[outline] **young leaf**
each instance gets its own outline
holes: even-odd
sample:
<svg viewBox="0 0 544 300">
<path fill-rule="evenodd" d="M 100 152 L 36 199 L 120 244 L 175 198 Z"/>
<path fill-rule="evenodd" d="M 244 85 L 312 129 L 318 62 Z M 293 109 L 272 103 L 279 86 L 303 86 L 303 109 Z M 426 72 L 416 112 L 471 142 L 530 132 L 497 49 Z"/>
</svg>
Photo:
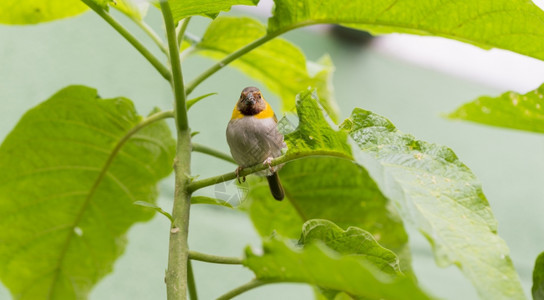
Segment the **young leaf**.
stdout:
<svg viewBox="0 0 544 300">
<path fill-rule="evenodd" d="M 379 34 L 397 32 L 414 34 L 439 36 L 458 40 L 476 45 L 485 48 L 502 48 L 544 60 L 544 12 L 530 1 L 514 0 L 474 1 L 470 0 L 454 1 L 427 0 L 419 1 L 400 1 L 396 0 L 376 1 L 356 0 L 339 2 L 333 1 L 311 0 L 275 0 L 275 6 L 273 17 L 269 19 L 268 33 L 275 34 L 303 26 L 321 23 L 339 23 Z"/>
<path fill-rule="evenodd" d="M 138 116 L 131 101 L 124 98 L 98 99 L 96 90 L 81 86 L 70 86 L 58 92 L 49 99 L 26 113 L 0 147 L 0 278 L 16 299 L 85 299 L 93 286 L 111 270 L 115 261 L 123 252 L 126 243 L 125 234 L 134 223 L 148 220 L 155 214 L 152 210 L 132 204 L 138 200 L 154 203 L 157 195 L 156 183 L 170 173 L 176 145 L 165 122 L 157 122 L 149 125 L 133 135 L 113 159 L 109 168 L 104 168 L 114 147 L 142 118 Z"/>
<path fill-rule="evenodd" d="M 317 87 L 322 104 L 333 121 L 338 121 L 338 109 L 333 99 L 330 78 L 334 69 L 329 57 L 322 58 L 319 63 L 307 63 L 303 53 L 295 46 L 284 39 L 276 38 L 242 56 L 231 64 L 252 78 L 263 83 L 267 88 L 281 97 L 283 110 L 292 110 L 295 104 L 294 99 L 298 92 L 306 89 L 310 86 Z M 197 48 L 199 54 L 218 60 L 252 42 L 266 35 L 266 27 L 256 20 L 249 18 L 219 17 L 211 23 Z"/>
<path fill-rule="evenodd" d="M 214 18 L 222 11 L 229 11 L 233 5 L 256 5 L 260 0 L 219 0 L 221 1 L 213 0 L 169 0 L 169 2 L 175 22 L 179 21 L 187 17 L 198 15 Z"/>
<path fill-rule="evenodd" d="M 317 97 L 313 94 L 311 90 L 307 90 L 296 96 L 296 104 L 297 114 L 299 118 L 299 124 L 295 131 L 284 136 L 288 149 L 286 155 L 292 155 L 294 156 L 310 152 L 317 154 L 322 152 L 330 155 L 335 152 L 335 156 L 352 159 L 351 149 L 347 141 L 347 134 L 342 131 L 336 131 L 329 125 L 317 103 Z"/>
<path fill-rule="evenodd" d="M 399 275 L 391 275 L 381 272 L 371 264 L 357 256 L 349 255 L 341 255 L 320 243 L 312 243 L 299 250 L 291 246 L 288 242 L 276 239 L 263 242 L 264 254 L 260 256 L 252 252 L 250 248 L 246 248 L 246 257 L 243 264 L 251 269 L 259 280 L 274 282 L 298 282 L 307 283 L 329 289 L 346 292 L 351 295 L 358 296 L 368 299 L 406 299 L 407 295 L 412 299 L 431 299 L 417 285 L 412 279 Z"/>
<path fill-rule="evenodd" d="M 533 278 L 532 295 L 534 300 L 543 300 L 544 298 L 544 252 L 542 252 L 537 258 L 535 262 L 535 265 L 533 273 Z"/>
<path fill-rule="evenodd" d="M 358 255 L 372 264 L 382 271 L 389 274 L 395 274 L 400 273 L 399 261 L 397 256 L 391 251 L 378 244 L 371 234 L 359 228 L 351 226 L 344 230 L 332 222 L 321 219 L 312 219 L 303 224 L 302 235 L 298 243 L 306 246 L 317 241 L 323 242 L 328 247 L 343 255 Z"/>
<path fill-rule="evenodd" d="M 460 107 L 454 112 L 448 115 L 448 118 L 465 120 L 489 125 L 508 128 L 540 133 L 544 133 L 544 84 L 537 89 L 529 92 L 523 95 L 513 92 L 507 92 L 498 97 L 489 97 L 487 96 L 481 97 L 472 102 L 467 103 Z"/>
<path fill-rule="evenodd" d="M 0 23 L 7 24 L 16 25 L 37 24 L 35 23 L 45 22 L 77 15 L 87 10 L 89 8 L 79 0 L 28 0 L 24 1 L 16 0 L 2 0 L 0 3 Z"/>
<path fill-rule="evenodd" d="M 450 148 L 416 140 L 413 136 L 399 132 L 391 122 L 380 116 L 361 109 L 355 109 L 350 118 L 343 123 L 342 127 L 347 130 L 361 151 L 357 157 L 357 161 L 365 166 L 380 188 L 389 199 L 393 200 L 404 219 L 416 225 L 429 241 L 433 248 L 437 264 L 441 266 L 457 265 L 472 282 L 482 297 L 486 299 L 524 299 L 518 276 L 508 255 L 509 250 L 505 243 L 496 233 L 497 225 L 479 182 L 474 175 L 456 156 Z"/>
</svg>

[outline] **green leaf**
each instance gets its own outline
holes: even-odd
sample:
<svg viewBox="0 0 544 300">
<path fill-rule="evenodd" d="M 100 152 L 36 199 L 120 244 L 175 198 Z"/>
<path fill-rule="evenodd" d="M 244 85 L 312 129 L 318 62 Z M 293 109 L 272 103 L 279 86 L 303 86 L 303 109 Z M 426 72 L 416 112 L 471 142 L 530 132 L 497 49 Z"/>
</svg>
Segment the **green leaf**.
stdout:
<svg viewBox="0 0 544 300">
<path fill-rule="evenodd" d="M 334 222 L 344 229 L 353 226 L 361 228 L 373 234 L 376 240 L 388 248 L 398 252 L 405 246 L 408 240 L 402 222 L 388 207 L 388 201 L 382 194 L 365 169 L 348 160 L 326 157 L 306 158 L 290 162 L 280 170 L 280 178 L 289 201 L 279 203 L 271 198 L 266 181 L 261 181 L 257 184 L 252 184 L 245 206 L 258 232 L 263 236 L 268 236 L 275 232 L 287 237 L 294 238 L 300 237 L 302 224 L 311 219 L 326 219 Z"/>
<path fill-rule="evenodd" d="M 390 121 L 378 115 L 362 109 L 355 109 L 350 118 L 345 121 L 342 127 L 349 132 L 361 151 L 356 157 L 358 162 L 365 166 L 384 194 L 394 201 L 400 213 L 406 221 L 413 223 L 432 245 L 438 266 L 457 265 L 473 283 L 483 299 L 525 299 L 518 276 L 513 266 L 506 243 L 496 234 L 497 225 L 479 182 L 472 172 L 458 159 L 451 149 L 415 139 L 413 136 L 398 131 Z"/>
<path fill-rule="evenodd" d="M 296 106 L 299 123 L 295 131 L 284 136 L 288 149 L 286 155 L 290 155 L 295 156 L 311 152 L 315 154 L 323 153 L 329 155 L 334 154 L 335 156 L 352 159 L 351 149 L 347 141 L 347 136 L 346 132 L 333 130 L 325 118 L 317 102 L 317 98 L 310 89 L 296 95 Z"/>
<path fill-rule="evenodd" d="M 17 0 L 2 0 L 0 3 L 0 23 L 6 24 L 17 25 L 35 24 L 73 16 L 77 15 L 87 10 L 89 8 L 79 0 L 27 0 L 23 1 Z"/>
<path fill-rule="evenodd" d="M 465 120 L 489 125 L 508 128 L 540 133 L 544 133 L 544 84 L 537 89 L 529 92 L 523 95 L 513 92 L 507 92 L 498 97 L 492 97 L 484 96 L 477 99 L 460 107 L 454 112 L 448 115 L 448 118 Z"/>
<path fill-rule="evenodd" d="M 269 19 L 269 26 L 268 30 L 270 34 L 278 34 L 298 27 L 321 23 L 340 23 L 379 34 L 394 32 L 438 36 L 454 39 L 473 44 L 485 48 L 501 48 L 540 59 L 544 58 L 544 12 L 530 1 L 514 0 L 474 1 L 470 0 L 454 1 L 429 0 L 417 1 L 401 1 L 395 0 L 373 1 L 359 0 L 345 1 L 340 5 L 335 1 L 309 0 L 275 0 L 275 6 L 273 17 Z"/>
<path fill-rule="evenodd" d="M 251 269 L 259 280 L 274 282 L 301 282 L 319 286 L 328 289 L 343 291 L 351 295 L 361 296 L 370 299 L 405 299 L 409 294 L 411 299 L 430 299 L 417 285 L 414 281 L 407 277 L 397 275 L 393 276 L 382 272 L 366 261 L 357 256 L 349 255 L 341 255 L 320 243 L 313 243 L 305 245 L 303 249 L 296 249 L 287 242 L 276 239 L 263 242 L 264 254 L 260 256 L 252 252 L 250 248 L 246 249 L 246 257 L 243 264 Z"/>
<path fill-rule="evenodd" d="M 176 145 L 165 122 L 156 122 L 142 129 L 131 137 L 113 160 L 111 165 L 103 174 L 103 169 L 112 150 L 125 135 L 143 119 L 137 114 L 131 101 L 124 98 L 98 99 L 96 90 L 81 86 L 70 86 L 58 92 L 49 99 L 26 113 L 0 147 L 0 278 L 16 299 L 86 299 L 91 287 L 112 270 L 114 262 L 124 252 L 127 230 L 135 223 L 149 220 L 155 212 L 132 204 L 137 200 L 154 203 L 157 196 L 156 183 L 170 173 Z"/>
<path fill-rule="evenodd" d="M 272 199 L 266 181 L 261 181 L 257 184 L 252 184 L 247 200 L 243 206 L 248 212 L 258 232 L 263 236 L 268 236 L 275 232 L 287 237 L 294 238 L 300 237 L 302 224 L 311 219 L 326 219 L 334 222 L 343 228 L 355 226 L 370 232 L 381 244 L 397 253 L 403 259 L 402 271 L 409 270 L 409 259 L 406 234 L 402 222 L 390 208 L 387 200 L 382 194 L 366 170 L 350 160 L 330 157 L 309 157 L 287 163 L 280 171 L 280 176 L 288 201 L 278 202 Z M 334 131 L 324 118 L 321 110 L 310 92 L 304 92 L 298 97 L 297 111 L 299 115 L 299 124 L 296 130 L 284 136 L 289 148 L 286 155 L 296 155 L 301 152 L 316 151 L 335 153 L 342 157 L 352 157 L 345 133 Z M 285 118 L 279 121 L 286 127 L 293 126 Z"/>
<path fill-rule="evenodd" d="M 214 198 L 203 196 L 192 196 L 191 199 L 191 204 L 207 204 L 224 206 L 226 207 L 233 208 L 233 206 L 229 203 L 225 201 Z"/>
<path fill-rule="evenodd" d="M 292 110 L 295 105 L 295 97 L 301 90 L 305 90 L 310 86 L 318 88 L 321 103 L 333 121 L 338 121 L 338 109 L 333 97 L 330 82 L 331 75 L 334 69 L 329 57 L 325 56 L 317 63 L 307 63 L 305 56 L 298 47 L 283 39 L 276 38 L 242 56 L 231 64 L 253 79 L 262 83 L 271 91 L 281 97 L 283 109 L 287 111 Z M 218 60 L 250 43 L 266 35 L 266 27 L 259 22 L 250 18 L 220 17 L 213 21 L 208 28 L 201 41 L 197 46 L 197 53 Z"/>
<path fill-rule="evenodd" d="M 155 204 L 144 201 L 136 201 L 132 204 L 150 208 L 151 208 L 168 218 L 171 223 L 174 223 L 174 220 L 171 214 L 163 210 L 162 208 Z"/>
<path fill-rule="evenodd" d="M 149 6 L 149 2 L 141 0 L 116 0 L 109 3 L 112 6 L 125 14 L 131 18 L 141 21 L 147 13 Z"/>
<path fill-rule="evenodd" d="M 389 274 L 396 274 L 401 272 L 400 270 L 398 257 L 391 251 L 383 247 L 375 240 L 371 234 L 359 228 L 350 226 L 345 231 L 337 225 L 330 221 L 321 219 L 313 219 L 304 223 L 299 244 L 308 245 L 317 241 L 323 242 L 328 247 L 343 255 L 356 255 L 369 262 L 382 271 Z"/>
<path fill-rule="evenodd" d="M 256 5 L 260 0 L 169 0 L 169 2 L 175 22 L 179 21 L 187 17 L 198 15 L 214 18 L 222 11 L 229 11 L 233 5 Z"/>
<path fill-rule="evenodd" d="M 534 300 L 543 300 L 544 298 L 544 252 L 542 252 L 537 258 L 535 262 L 535 266 L 533 272 L 533 278 L 532 295 Z"/>
</svg>

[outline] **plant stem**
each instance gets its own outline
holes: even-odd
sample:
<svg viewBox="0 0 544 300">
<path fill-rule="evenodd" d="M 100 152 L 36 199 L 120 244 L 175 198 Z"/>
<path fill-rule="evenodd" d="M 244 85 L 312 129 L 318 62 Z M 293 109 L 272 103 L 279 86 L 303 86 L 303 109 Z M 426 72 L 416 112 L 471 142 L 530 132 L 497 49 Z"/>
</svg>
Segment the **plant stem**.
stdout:
<svg viewBox="0 0 544 300">
<path fill-rule="evenodd" d="M 178 131 L 177 155 L 174 162 L 175 178 L 175 187 L 174 202 L 172 214 L 174 221 L 172 224 L 170 232 L 168 266 L 165 280 L 167 287 L 167 300 L 181 300 L 187 298 L 188 286 L 187 278 L 188 258 L 189 249 L 187 241 L 189 227 L 190 202 L 191 192 L 187 190 L 190 173 L 191 143 L 190 130 Z"/>
<path fill-rule="evenodd" d="M 169 55 L 173 78 L 173 85 L 176 107 L 175 109 L 176 113 L 176 119 L 178 130 L 183 131 L 187 130 L 188 128 L 187 110 L 185 100 L 186 95 L 184 85 L 179 54 L 179 49 L 177 41 L 174 22 L 171 10 L 168 1 L 164 0 L 160 0 L 160 4 L 164 20 L 168 42 Z"/>
<path fill-rule="evenodd" d="M 171 75 L 167 68 L 141 43 L 126 29 L 119 23 L 107 12 L 97 4 L 91 0 L 81 0 L 94 11 L 116 30 L 119 33 L 144 56 L 167 81 L 171 81 Z"/>
<path fill-rule="evenodd" d="M 287 162 L 305 157 L 316 156 L 322 156 L 335 157 L 347 159 L 352 160 L 352 158 L 345 155 L 337 152 L 327 151 L 310 151 L 306 152 L 300 152 L 292 154 L 283 155 L 272 160 L 270 166 L 276 166 Z M 200 180 L 194 181 L 189 184 L 188 188 L 189 192 L 193 193 L 195 191 L 202 188 L 219 183 L 237 178 L 236 172 L 225 173 L 225 174 L 212 177 Z M 244 177 L 250 174 L 258 172 L 267 169 L 269 165 L 260 164 L 250 167 L 246 168 L 239 172 L 239 177 Z"/>
<path fill-rule="evenodd" d="M 193 151 L 202 153 L 210 155 L 234 164 L 237 164 L 231 156 L 227 154 L 217 150 L 197 143 L 193 143 L 192 145 L 193 147 Z"/>
<path fill-rule="evenodd" d="M 162 52 L 166 54 L 168 53 L 168 49 L 166 47 L 164 43 L 157 33 L 146 23 L 141 20 L 135 18 L 131 18 L 148 36 L 152 39 Z"/>
<path fill-rule="evenodd" d="M 191 193 L 187 189 L 190 178 L 191 147 L 191 132 L 189 128 L 187 114 L 184 85 L 175 31 L 175 27 L 169 3 L 165 0 L 161 0 L 160 5 L 165 25 L 168 44 L 170 62 L 172 73 L 173 90 L 175 98 L 175 111 L 177 134 L 177 151 L 174 163 L 175 177 L 175 190 L 172 216 L 174 220 L 170 232 L 168 266 L 165 280 L 167 287 L 167 296 L 168 300 L 180 300 L 187 299 L 188 285 L 188 256 L 189 250 L 187 241 L 188 237 Z"/>
<path fill-rule="evenodd" d="M 241 258 L 233 257 L 228 257 L 212 255 L 198 252 L 194 251 L 190 251 L 189 253 L 189 257 L 190 259 L 204 262 L 220 264 L 241 264 L 243 263 Z"/>
<path fill-rule="evenodd" d="M 177 34 L 176 33 L 177 38 L 177 42 L 178 48 L 181 48 L 181 44 L 184 38 L 185 32 L 191 19 L 191 17 L 186 17 L 188 18 L 183 19 L 178 26 L 179 29 L 176 30 Z"/>
<path fill-rule="evenodd" d="M 230 63 L 235 60 L 254 49 L 258 47 L 272 39 L 276 37 L 283 32 L 276 32 L 278 33 L 268 34 L 256 40 L 234 52 L 228 55 L 198 76 L 190 82 L 187 86 L 186 90 L 187 96 L 202 82 L 210 76 Z"/>
<path fill-rule="evenodd" d="M 245 292 L 257 287 L 270 283 L 271 282 L 262 281 L 255 279 L 251 281 L 228 292 L 217 298 L 217 300 L 226 300 L 231 299 Z"/>
<path fill-rule="evenodd" d="M 198 300 L 198 297 L 196 288 L 196 284 L 195 282 L 193 269 L 191 260 L 189 260 L 188 263 L 188 286 L 190 298 L 192 300 Z"/>
</svg>

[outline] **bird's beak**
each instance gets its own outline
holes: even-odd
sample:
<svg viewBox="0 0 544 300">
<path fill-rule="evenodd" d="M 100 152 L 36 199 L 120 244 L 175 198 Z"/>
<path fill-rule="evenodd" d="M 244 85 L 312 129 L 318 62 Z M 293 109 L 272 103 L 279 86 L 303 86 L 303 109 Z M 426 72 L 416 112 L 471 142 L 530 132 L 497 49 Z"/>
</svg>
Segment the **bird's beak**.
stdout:
<svg viewBox="0 0 544 300">
<path fill-rule="evenodd" d="M 253 105 L 256 103 L 254 96 L 252 94 L 248 94 L 250 95 L 247 95 L 244 99 L 245 104 L 252 106 Z"/>
</svg>

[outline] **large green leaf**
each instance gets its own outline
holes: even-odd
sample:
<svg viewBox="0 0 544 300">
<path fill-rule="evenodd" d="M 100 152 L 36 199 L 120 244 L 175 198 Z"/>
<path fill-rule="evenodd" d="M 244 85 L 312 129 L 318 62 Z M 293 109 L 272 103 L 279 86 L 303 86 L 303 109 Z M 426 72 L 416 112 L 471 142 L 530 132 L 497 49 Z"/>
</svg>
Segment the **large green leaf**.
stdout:
<svg viewBox="0 0 544 300">
<path fill-rule="evenodd" d="M 458 1 L 424 0 L 417 1 L 403 0 L 386 0 L 378 1 L 356 0 L 338 2 L 334 1 L 312 0 L 275 0 L 274 16 L 269 19 L 269 32 L 274 35 L 297 27 L 320 23 L 341 23 L 376 33 L 385 33 L 398 32 L 422 35 L 431 35 L 449 38 L 471 43 L 484 48 L 502 48 L 544 60 L 544 12 L 530 1 L 522 0 L 505 0 L 483 1 L 464 0 Z"/>
<path fill-rule="evenodd" d="M 290 238 L 299 238 L 302 224 L 310 219 L 326 219 L 334 222 L 343 228 L 355 226 L 370 232 L 383 245 L 397 252 L 403 259 L 403 270 L 409 269 L 409 261 L 406 248 L 407 238 L 402 222 L 388 206 L 388 202 L 364 168 L 347 159 L 328 157 L 312 157 L 289 162 L 279 172 L 288 200 L 279 203 L 271 198 L 266 182 L 262 181 L 252 185 L 247 200 L 244 205 L 259 233 L 265 237 L 275 232 Z M 308 91 L 299 95 L 297 103 L 297 112 L 299 116 L 299 124 L 296 130 L 284 137 L 289 147 L 286 155 L 296 156 L 301 153 L 332 153 L 338 156 L 348 158 L 352 156 L 345 133 L 333 130 L 325 119 L 312 94 Z M 282 119 L 280 124 L 286 120 Z"/>
<path fill-rule="evenodd" d="M 398 257 L 391 251 L 378 244 L 371 234 L 357 227 L 348 227 L 345 231 L 331 221 L 320 219 L 312 219 L 303 224 L 302 235 L 299 241 L 300 245 L 308 245 L 317 241 L 322 242 L 331 249 L 343 255 L 354 255 L 369 262 L 382 271 L 389 274 L 396 274 L 400 272 L 399 261 Z"/>
<path fill-rule="evenodd" d="M 188 17 L 196 15 L 206 16 L 214 18 L 222 11 L 229 11 L 233 5 L 256 5 L 260 0 L 169 0 L 170 5 L 174 19 L 176 22 Z"/>
<path fill-rule="evenodd" d="M 473 283 L 481 296 L 486 299 L 523 299 L 524 295 L 516 272 L 509 256 L 509 250 L 505 243 L 496 233 L 497 225 L 479 182 L 474 175 L 456 156 L 451 149 L 415 139 L 413 136 L 398 131 L 391 122 L 380 116 L 361 109 L 355 109 L 350 118 L 345 121 L 342 127 L 347 130 L 360 149 L 357 159 L 369 172 L 385 195 L 394 201 L 404 219 L 414 224 L 422 232 L 432 245 L 436 261 L 441 266 L 456 264 Z"/>
<path fill-rule="evenodd" d="M 170 173 L 175 147 L 175 143 L 166 124 L 162 122 L 152 124 L 132 136 L 114 159 L 106 172 L 100 175 L 113 148 L 127 132 L 143 119 L 137 114 L 130 99 L 120 98 L 104 100 L 98 98 L 96 90 L 81 86 L 70 86 L 60 91 L 49 99 L 26 113 L 0 147 L 0 278 L 16 299 L 85 299 L 94 284 L 111 271 L 115 260 L 123 253 L 126 243 L 125 234 L 134 223 L 149 220 L 154 214 L 153 210 L 132 204 L 137 200 L 154 203 L 157 196 L 156 182 Z"/>
<path fill-rule="evenodd" d="M 256 275 L 257 279 L 264 281 L 277 282 L 298 282 L 307 283 L 331 290 L 342 291 L 355 296 L 361 296 L 367 299 L 406 299 L 407 295 L 412 299 L 430 299 L 427 295 L 423 292 L 411 278 L 400 275 L 392 275 L 382 272 L 366 260 L 354 255 L 342 255 L 319 242 L 314 242 L 304 246 L 302 250 L 292 246 L 287 242 L 276 238 L 263 242 L 264 254 L 260 256 L 247 249 L 244 265 L 250 268 Z"/>
<path fill-rule="evenodd" d="M 284 39 L 276 38 L 244 55 L 232 63 L 233 67 L 237 68 L 252 78 L 263 83 L 269 89 L 281 97 L 283 110 L 293 110 L 296 94 L 310 86 L 318 88 L 318 92 L 322 106 L 326 109 L 332 120 L 338 121 L 338 109 L 334 101 L 330 84 L 330 76 L 334 69 L 330 60 L 327 56 L 323 58 L 317 63 L 307 63 L 304 55 L 299 48 Z M 250 18 L 220 17 L 213 21 L 208 28 L 201 41 L 197 46 L 198 53 L 215 59 L 219 59 L 266 35 L 266 27 L 259 22 Z"/>
<path fill-rule="evenodd" d="M 489 125 L 535 132 L 544 133 L 544 84 L 537 89 L 522 95 L 514 92 L 507 92 L 498 97 L 489 97 L 487 96 L 481 97 L 472 102 L 465 104 L 449 115 L 450 118 L 470 121 Z"/>
<path fill-rule="evenodd" d="M 532 295 L 534 300 L 543 300 L 544 298 L 544 252 L 537 257 L 537 258 L 535 262 L 535 266 L 533 272 L 533 278 Z"/>
<path fill-rule="evenodd" d="M 89 8 L 79 0 L 27 0 L 23 1 L 17 0 L 2 0 L 0 3 L 0 23 L 7 24 L 17 24 L 21 25 L 28 24 L 33 24 L 50 21 L 77 15 L 87 10 Z"/>
</svg>

